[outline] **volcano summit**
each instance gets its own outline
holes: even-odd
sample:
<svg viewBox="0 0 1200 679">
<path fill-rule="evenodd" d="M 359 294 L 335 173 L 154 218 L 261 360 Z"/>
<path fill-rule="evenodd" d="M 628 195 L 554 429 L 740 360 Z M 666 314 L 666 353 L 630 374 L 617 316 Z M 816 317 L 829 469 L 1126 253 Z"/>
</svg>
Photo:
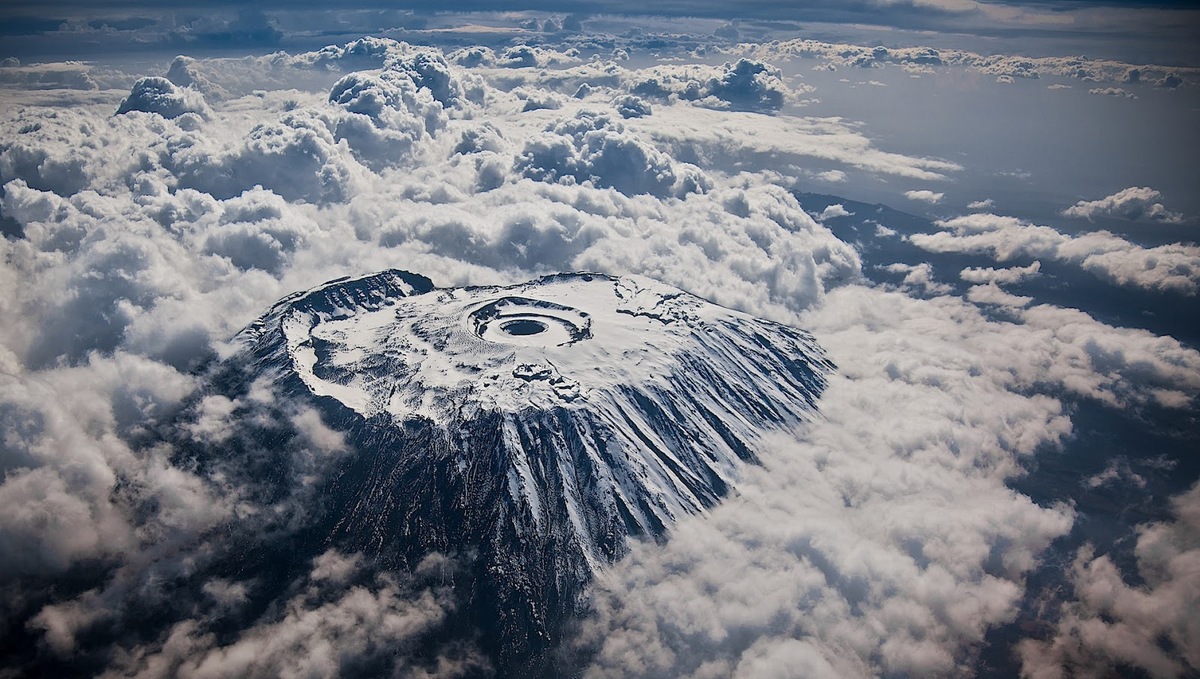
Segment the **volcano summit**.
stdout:
<svg viewBox="0 0 1200 679">
<path fill-rule="evenodd" d="M 386 566 L 406 569 L 434 551 L 468 561 L 462 624 L 482 630 L 483 644 L 503 673 L 536 673 L 557 639 L 561 622 L 584 605 L 585 587 L 597 570 L 624 554 L 627 536 L 660 537 L 677 518 L 713 506 L 735 486 L 741 465 L 754 462 L 756 442 L 764 430 L 794 427 L 810 418 L 831 365 L 807 333 L 726 309 L 648 279 L 587 274 L 554 275 L 510 287 L 437 288 L 424 276 L 392 270 L 358 278 L 342 279 L 284 299 L 237 337 L 243 348 L 218 369 L 214 388 L 236 399 L 265 380 L 284 402 L 317 408 L 326 424 L 346 436 L 347 450 L 316 495 L 323 508 L 297 542 L 317 555 L 330 546 Z"/>
</svg>

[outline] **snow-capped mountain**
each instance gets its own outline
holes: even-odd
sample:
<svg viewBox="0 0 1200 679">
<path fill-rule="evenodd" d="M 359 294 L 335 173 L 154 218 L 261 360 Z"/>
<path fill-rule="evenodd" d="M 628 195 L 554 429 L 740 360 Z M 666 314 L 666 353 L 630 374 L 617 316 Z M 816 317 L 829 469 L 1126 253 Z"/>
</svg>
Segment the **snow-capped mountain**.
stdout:
<svg viewBox="0 0 1200 679">
<path fill-rule="evenodd" d="M 563 618 L 579 608 L 585 587 L 597 570 L 623 554 L 628 536 L 660 537 L 678 517 L 711 507 L 735 488 L 741 467 L 755 460 L 756 441 L 766 429 L 796 426 L 810 418 L 831 365 L 807 333 L 735 312 L 645 278 L 581 274 L 554 275 L 510 287 L 437 288 L 424 276 L 392 270 L 357 278 L 341 279 L 284 299 L 237 337 L 241 349 L 219 369 L 221 388 L 234 393 L 267 383 L 282 398 L 316 407 L 329 427 L 344 433 L 349 450 L 319 493 L 321 529 L 308 529 L 309 540 L 398 565 L 413 564 L 432 551 L 470 556 L 467 602 L 502 670 L 537 672 Z"/>
</svg>

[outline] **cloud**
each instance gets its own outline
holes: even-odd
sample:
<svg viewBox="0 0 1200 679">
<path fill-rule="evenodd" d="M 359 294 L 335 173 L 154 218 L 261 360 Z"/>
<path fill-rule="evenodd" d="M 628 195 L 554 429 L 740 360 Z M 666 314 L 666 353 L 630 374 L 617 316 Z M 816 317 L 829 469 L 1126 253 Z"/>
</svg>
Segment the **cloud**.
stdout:
<svg viewBox="0 0 1200 679">
<path fill-rule="evenodd" d="M 224 510 L 188 473 L 172 468 L 161 450 L 137 450 L 128 442 L 148 424 L 177 410 L 194 385 L 193 379 L 157 362 L 132 355 L 93 356 L 83 365 L 30 372 L 18 366 L 18 360 L 6 347 L 7 365 L 0 377 L 4 386 L 0 404 L 0 417 L 5 433 L 0 443 L 0 469 L 4 470 L 0 498 L 13 509 L 0 518 L 0 575 L 6 577 L 62 572 L 78 561 L 117 556 L 137 545 L 140 533 L 155 524 L 180 528 L 205 525 Z M 154 503 L 154 509 L 137 524 L 131 521 L 129 499 L 118 492 L 118 483 L 138 483 L 141 501 Z"/>
<path fill-rule="evenodd" d="M 102 86 L 92 74 L 92 69 L 90 65 L 76 62 L 22 65 L 17 62 L 0 67 L 0 83 L 9 87 L 55 90 L 60 89 L 97 90 Z"/>
<path fill-rule="evenodd" d="M 1148 187 L 1130 187 L 1104 198 L 1093 201 L 1080 201 L 1062 212 L 1063 216 L 1090 219 L 1097 217 L 1117 218 L 1132 221 L 1146 221 L 1177 224 L 1183 222 L 1182 214 L 1167 210 L 1160 201 L 1162 195 L 1157 191 Z"/>
<path fill-rule="evenodd" d="M 116 114 L 124 114 L 133 111 L 139 111 L 158 114 L 169 119 L 177 118 L 187 113 L 195 113 L 205 118 L 208 108 L 200 92 L 186 88 L 180 88 L 165 77 L 151 76 L 136 80 L 128 97 L 121 102 Z"/>
<path fill-rule="evenodd" d="M 525 176 L 543 181 L 557 181 L 590 182 L 601 188 L 612 188 L 627 194 L 650 194 L 660 196 L 680 196 L 709 189 L 711 182 L 696 166 L 675 162 L 666 155 L 626 131 L 625 126 L 606 114 L 581 111 L 572 119 L 559 121 L 538 138 L 526 143 L 515 168 Z"/>
<path fill-rule="evenodd" d="M 994 282 L 989 282 L 985 284 L 972 286 L 968 291 L 967 299 L 978 304 L 986 304 L 1009 307 L 1024 307 L 1033 301 L 1033 297 L 1014 295 L 1003 290 Z"/>
<path fill-rule="evenodd" d="M 899 293 L 849 285 L 830 294 L 826 303 L 803 318 L 841 368 L 821 400 L 824 419 L 797 433 L 796 441 L 774 440 L 763 455 L 764 469 L 748 471 L 738 494 L 705 517 L 681 522 L 666 545 L 639 545 L 602 580 L 594 617 L 586 622 L 579 644 L 596 652 L 587 676 L 785 675 L 793 661 L 833 677 L 970 672 L 973 649 L 989 626 L 1013 619 L 1023 576 L 1043 547 L 1070 527 L 1073 512 L 1065 506 L 1038 507 L 1008 488 L 1003 479 L 1019 473 L 1021 456 L 1061 444 L 1072 428 L 1059 400 L 1027 391 L 1037 383 L 1124 401 L 1153 399 L 1152 390 L 1129 393 L 1127 387 L 1141 382 L 1142 350 L 1152 350 L 1158 375 L 1195 395 L 1200 388 L 1200 353 L 1146 333 L 1107 327 L 1076 311 L 1043 306 L 1020 312 L 1022 324 L 989 322 L 975 307 L 949 295 L 924 302 Z M 1103 386 L 1093 381 L 1113 355 L 1121 364 Z M 1174 362 L 1185 355 L 1188 368 L 1179 372 Z"/>
<path fill-rule="evenodd" d="M 563 104 L 563 98 L 557 95 L 538 90 L 536 91 L 530 91 L 522 88 L 511 91 L 516 97 L 524 101 L 522 112 L 527 112 L 545 109 L 553 110 L 561 108 Z"/>
<path fill-rule="evenodd" d="M 332 12 L 328 6 L 306 0 L 292 3 L 264 2 L 249 13 L 218 7 L 205 13 L 188 15 L 184 3 L 126 2 L 119 6 L 90 6 L 87 14 L 71 13 L 57 4 L 13 18 L 7 36 L 18 41 L 18 55 L 47 43 L 56 47 L 76 42 L 76 50 L 104 50 L 108 53 L 134 49 L 224 48 L 269 49 L 305 42 L 306 30 L 315 25 L 345 35 L 404 31 L 419 41 L 461 39 L 539 40 L 561 31 L 580 31 L 584 23 L 621 35 L 629 25 L 638 28 L 643 41 L 655 36 L 663 18 L 688 18 L 668 25 L 671 32 L 689 31 L 691 38 L 711 40 L 714 31 L 727 37 L 737 33 L 738 20 L 758 20 L 765 24 L 797 21 L 890 26 L 917 31 L 938 30 L 992 37 L 998 32 L 1051 31 L 1066 34 L 1103 32 L 1135 27 L 1139 33 L 1176 38 L 1181 34 L 1169 29 L 1188 23 L 1187 9 L 1152 8 L 1146 13 L 1123 7 L 1079 7 L 1047 9 L 1035 4 L 999 4 L 957 0 L 815 2 L 799 8 L 784 2 L 769 2 L 741 8 L 713 2 L 691 2 L 684 5 L 650 5 L 625 1 L 583 2 L 571 0 L 551 6 L 530 0 L 506 5 L 502 14 L 490 3 L 470 2 L 456 6 L 457 17 L 440 16 L 441 5 L 425 0 L 408 3 L 402 11 L 376 0 L 351 2 Z M 742 39 L 752 38 L 758 32 L 742 29 Z M 607 15 L 607 24 L 589 17 Z"/>
<path fill-rule="evenodd" d="M 614 100 L 613 104 L 619 114 L 624 118 L 633 118 L 644 117 L 652 114 L 653 110 L 651 105 L 640 98 L 632 95 L 624 95 Z"/>
<path fill-rule="evenodd" d="M 574 67 L 526 74 L 518 79 L 528 83 L 536 82 L 543 86 L 552 86 L 560 90 L 579 90 L 585 85 L 590 89 L 601 87 L 618 89 L 641 98 L 666 102 L 689 101 L 708 108 L 770 113 L 781 109 L 786 101 L 813 88 L 803 84 L 790 87 L 784 84 L 781 70 L 761 61 L 743 58 L 720 66 L 711 66 L 697 63 L 675 64 L 657 64 L 635 69 L 620 66 L 613 62 L 594 61 Z M 503 79 L 508 80 L 514 77 L 504 74 Z"/>
<path fill-rule="evenodd" d="M 446 124 L 446 116 L 441 106 L 428 89 L 420 88 L 408 74 L 393 70 L 386 70 L 378 76 L 356 73 L 345 76 L 335 83 L 329 94 L 329 101 L 344 108 L 349 114 L 337 120 L 332 130 L 334 139 L 347 142 L 358 160 L 372 169 L 398 164 L 411 155 L 415 146 Z M 443 96 L 453 98 L 447 91 Z"/>
<path fill-rule="evenodd" d="M 546 130 L 531 129 L 497 96 L 496 127 L 465 119 L 474 103 L 469 86 L 419 86 L 400 66 L 344 79 L 335 71 L 314 94 L 291 91 L 214 99 L 207 118 L 187 126 L 159 115 L 112 115 L 112 106 L 46 113 L 23 109 L 1 122 L 7 131 L 38 122 L 20 145 L 4 148 L 4 215 L 20 226 L 20 236 L 0 242 L 4 356 L 11 377 L 4 391 L 4 496 L 22 508 L 0 521 L 4 575 L 53 574 L 93 558 L 112 562 L 87 594 L 42 602 L 36 627 L 54 647 L 66 653 L 104 624 L 120 630 L 138 602 L 160 602 L 155 583 L 170 582 L 220 544 L 207 532 L 236 513 L 260 511 L 253 480 L 177 467 L 172 446 L 144 449 L 145 427 L 169 420 L 196 385 L 188 370 L 223 350 L 222 341 L 280 296 L 342 274 L 402 265 L 429 273 L 445 284 L 521 279 L 542 271 L 586 269 L 647 273 L 744 309 L 784 319 L 860 273 L 856 252 L 813 221 L 790 193 L 755 176 L 716 181 L 693 165 L 675 162 L 642 133 L 629 130 L 613 112 L 580 118 L 570 111 Z M 181 423 L 184 440 L 229 444 L 232 422 L 256 421 L 263 399 L 200 396 L 193 418 Z M 346 443 L 311 411 L 283 411 L 283 422 L 296 436 L 288 454 L 308 477 Z M 569 144 L 583 182 L 553 183 L 522 178 L 516 168 L 521 152 L 544 132 Z M 370 43 L 284 61 L 299 70 L 330 60 L 385 60 Z M 179 629 L 175 640 L 198 654 L 213 655 L 202 628 Z M 666 191 L 672 175 L 680 188 L 692 176 L 705 189 L 660 197 L 637 190 Z M 237 582 L 206 589 L 208 599 L 237 603 Z M 205 62 L 189 68 L 219 84 L 223 67 Z M 395 144 L 382 153 L 394 134 L 408 134 L 414 145 Z M 491 172 L 499 181 L 480 191 L 480 176 Z M 297 513 L 304 502 L 271 509 Z"/>
<path fill-rule="evenodd" d="M 763 63 L 746 59 L 739 59 L 735 64 L 725 64 L 724 71 L 719 79 L 710 80 L 701 93 L 729 103 L 733 108 L 750 110 L 761 109 L 776 110 L 782 107 L 784 99 L 779 71 L 770 67 Z"/>
<path fill-rule="evenodd" d="M 1038 275 L 1042 264 L 1038 260 L 1025 267 L 1015 267 L 998 269 L 990 267 L 972 267 L 964 269 L 960 272 L 960 278 L 965 281 L 975 283 L 984 283 L 1009 284 L 1021 282 Z"/>
<path fill-rule="evenodd" d="M 171 63 L 165 76 L 167 80 L 181 88 L 190 88 L 195 91 L 222 99 L 226 99 L 230 96 L 228 92 L 205 76 L 198 67 L 198 62 L 194 59 L 180 54 Z"/>
<path fill-rule="evenodd" d="M 197 579 L 232 538 L 260 540 L 263 525 L 287 535 L 320 508 L 311 489 L 351 445 L 332 422 L 259 384 L 238 396 L 197 393 L 196 367 L 229 351 L 225 340 L 282 296 L 339 276 L 398 266 L 421 272 L 443 285 L 504 283 L 564 269 L 643 274 L 750 313 L 815 330 L 842 369 L 821 405 L 826 420 L 763 444 L 764 469 L 748 469 L 737 496 L 707 516 L 684 521 L 665 544 L 640 544 L 606 575 L 580 644 L 597 652 L 595 672 L 767 674 L 783 666 L 839 675 L 967 671 L 987 630 L 1013 619 L 1026 575 L 1048 543 L 1071 529 L 1073 512 L 1065 506 L 1040 507 L 1008 486 L 1030 455 L 1057 447 L 1071 434 L 1070 398 L 1094 398 L 1120 408 L 1165 407 L 1187 412 L 1200 388 L 1200 356 L 1176 340 L 1106 325 L 1080 311 L 1026 302 L 995 287 L 1036 274 L 1038 265 L 964 270 L 968 298 L 953 296 L 928 265 L 897 265 L 905 289 L 874 288 L 863 282 L 859 253 L 807 213 L 780 174 L 744 172 L 754 159 L 811 167 L 795 174 L 833 183 L 855 174 L 934 181 L 961 169 L 956 163 L 883 151 L 851 120 L 786 115 L 774 103 L 791 95 L 764 61 L 635 70 L 606 60 L 590 65 L 544 46 L 507 53 L 472 47 L 447 55 L 393 41 L 366 39 L 307 53 L 172 62 L 169 87 L 129 91 L 163 110 L 112 116 L 120 92 L 75 108 L 16 105 L 0 116 L 2 214 L 18 228 L 0 242 L 0 480 L 0 575 L 9 580 L 104 563 L 83 591 L 27 591 L 29 630 L 47 643 L 39 662 L 76 649 L 128 676 L 353 672 L 370 660 L 428 673 L 476 670 L 482 661 L 473 648 L 451 648 L 425 665 L 406 667 L 412 645 L 440 633 L 457 604 L 430 570 L 400 574 L 353 553 L 327 552 L 280 585 L 288 590 L 250 615 L 263 583 L 230 575 Z M 1142 249 L 1109 233 L 1075 236 L 992 215 L 943 221 L 944 232 L 912 239 L 923 247 L 1076 261 L 1115 280 L 1168 289 L 1193 290 L 1195 253 L 1183 246 Z M 188 452 L 203 445 L 243 446 L 257 429 L 273 431 L 272 486 L 232 465 L 197 463 Z M 134 633 L 145 609 L 170 620 L 157 631 Z M 656 76 L 667 95 L 635 95 L 630 89 Z M 170 114 L 202 92 L 205 115 Z M 711 101 L 681 98 L 692 79 Z M 595 79 L 583 101 L 569 97 L 583 79 Z M 523 110 L 529 100 L 557 101 L 560 107 Z M 1000 321 L 980 305 L 1008 305 Z"/>
<path fill-rule="evenodd" d="M 944 193 L 934 192 L 930 190 L 908 190 L 903 195 L 910 200 L 934 204 L 940 203 L 944 197 Z"/>
<path fill-rule="evenodd" d="M 840 204 L 832 204 L 826 207 L 820 214 L 816 216 L 816 220 L 823 222 L 828 219 L 840 217 L 853 216 L 854 213 L 847 211 L 843 205 L 839 203 Z"/>
<path fill-rule="evenodd" d="M 909 265 L 901 263 L 892 264 L 881 267 L 882 270 L 892 273 L 905 274 L 902 285 L 914 291 L 919 290 L 927 294 L 937 295 L 949 293 L 952 289 L 949 285 L 936 282 L 933 278 L 933 266 L 926 262 L 916 265 Z"/>
<path fill-rule="evenodd" d="M 500 66 L 510 68 L 526 68 L 543 67 L 560 63 L 567 63 L 578 60 L 564 55 L 553 49 L 546 49 L 529 45 L 516 45 L 504 49 L 494 57 L 494 63 Z"/>
<path fill-rule="evenodd" d="M 796 39 L 749 45 L 748 53 L 762 59 L 772 60 L 793 57 L 819 59 L 829 68 L 870 68 L 890 64 L 923 69 L 950 66 L 961 67 L 996 78 L 1002 82 L 1012 82 L 1018 79 L 1037 79 L 1051 76 L 1100 83 L 1129 83 L 1131 70 L 1138 73 L 1134 81 L 1173 89 L 1185 83 L 1196 84 L 1200 79 L 1200 71 L 1196 68 L 1146 65 L 1138 66 L 1112 59 L 1092 59 L 1077 56 L 1059 57 L 1037 57 L 1003 54 L 983 54 L 960 49 L 926 46 L 889 47 L 827 42 L 810 39 Z M 1132 95 L 1117 86 L 1091 89 L 1096 94 Z"/>
<path fill-rule="evenodd" d="M 1088 90 L 1089 94 L 1108 96 L 1120 98 L 1137 99 L 1137 95 L 1121 87 L 1104 87 L 1102 88 L 1092 88 Z"/>
<path fill-rule="evenodd" d="M 1133 471 L 1128 460 L 1123 458 L 1113 459 L 1103 471 L 1084 480 L 1084 485 L 1094 488 L 1121 483 L 1128 483 L 1140 488 L 1144 488 L 1147 482 L 1143 476 Z"/>
<path fill-rule="evenodd" d="M 1018 589 L 1013 583 L 1042 543 L 1071 523 L 1066 509 L 1036 509 L 997 480 L 1013 470 L 1014 456 L 1056 442 L 1070 427 L 1053 399 L 1015 397 L 986 369 L 947 392 L 933 385 L 939 375 L 967 355 L 958 338 L 965 332 L 955 314 L 972 312 L 948 300 L 935 308 L 902 295 L 854 287 L 843 289 L 805 319 L 837 357 L 855 357 L 822 398 L 823 421 L 800 433 L 798 442 L 776 441 L 764 457 L 765 471 L 750 473 L 741 493 L 703 520 L 682 522 L 667 545 L 638 547 L 605 584 L 597 617 L 587 631 L 600 648 L 591 675 L 696 676 L 706 672 L 779 674 L 791 658 L 802 657 L 831 676 L 868 676 L 884 672 L 923 673 L 953 671 L 989 620 L 1006 620 Z M 993 418 L 1026 435 L 1019 444 L 964 433 L 994 431 L 983 422 Z M 955 506 L 958 519 L 940 525 L 930 506 Z M 957 469 L 960 464 L 988 471 L 965 484 Z M 934 312 L 936 320 L 920 331 L 906 320 Z M 950 452 L 951 441 L 968 444 Z M 905 479 L 898 487 L 882 479 Z"/>
<path fill-rule="evenodd" d="M 911 157 L 879 150 L 849 122 L 835 118 L 804 118 L 762 115 L 757 113 L 720 111 L 684 105 L 656 110 L 653 117 L 626 121 L 628 127 L 666 146 L 677 157 L 698 157 L 715 164 L 770 155 L 775 161 L 808 163 L 814 160 L 832 162 L 874 173 L 926 180 L 943 180 L 947 173 L 961 171 L 961 165 L 937 159 Z M 837 174 L 821 173 L 823 180 L 840 181 L 846 174 L 839 169 Z"/>
<path fill-rule="evenodd" d="M 434 553 L 425 558 L 411 574 L 380 574 L 371 582 L 349 585 L 345 582 L 356 558 L 330 551 L 315 560 L 305 588 L 282 605 L 282 610 L 241 632 L 232 642 L 222 643 L 214 633 L 205 631 L 204 621 L 188 620 L 175 624 L 158 647 L 138 647 L 126 653 L 116 666 L 100 676 L 151 679 L 157 677 L 187 677 L 193 679 L 230 676 L 259 677 L 337 677 L 373 670 L 382 658 L 396 661 L 395 672 L 446 677 L 460 676 L 486 669 L 486 662 L 471 648 L 451 648 L 427 666 L 408 655 L 424 637 L 440 628 L 454 608 L 451 587 L 430 585 L 430 574 L 446 567 L 446 558 Z"/>
<path fill-rule="evenodd" d="M 815 174 L 814 178 L 820 181 L 829 182 L 843 182 L 846 178 L 845 172 L 838 170 L 832 170 L 828 171 L 822 172 Z"/>
<path fill-rule="evenodd" d="M 1200 628 L 1193 615 L 1200 603 L 1200 591 L 1196 586 L 1197 565 L 1200 561 L 1200 484 L 1172 500 L 1175 519 L 1139 526 L 1135 553 L 1140 584 L 1131 585 L 1109 555 L 1097 555 L 1091 545 L 1080 548 L 1067 574 L 1078 598 L 1063 605 L 1047 639 L 1026 639 L 1018 645 L 1023 674 L 1040 679 L 1066 676 L 1069 672 L 1101 675 L 1136 668 L 1157 677 L 1185 676 L 1200 671 Z"/>
<path fill-rule="evenodd" d="M 991 198 L 982 200 L 972 201 L 967 205 L 968 209 L 977 210 L 985 210 L 994 207 L 994 202 Z"/>
<path fill-rule="evenodd" d="M 1200 247 L 1175 243 L 1147 249 L 1106 231 L 1090 232 L 1071 237 L 1049 227 L 1035 225 L 1010 217 L 978 213 L 937 222 L 942 232 L 931 234 L 914 234 L 908 238 L 912 243 L 930 252 L 960 252 L 989 254 L 1001 262 L 1023 257 L 1048 258 L 1073 263 L 1117 285 L 1129 285 L 1147 289 L 1195 294 L 1200 283 Z"/>
</svg>

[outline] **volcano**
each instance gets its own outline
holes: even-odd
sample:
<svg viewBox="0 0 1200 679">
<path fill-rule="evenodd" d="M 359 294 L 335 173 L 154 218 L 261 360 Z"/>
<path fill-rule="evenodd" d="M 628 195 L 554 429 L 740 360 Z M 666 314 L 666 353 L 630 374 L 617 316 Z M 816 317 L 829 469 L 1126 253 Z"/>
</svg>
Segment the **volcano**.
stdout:
<svg viewBox="0 0 1200 679">
<path fill-rule="evenodd" d="M 422 275 L 391 270 L 361 277 L 340 279 L 283 299 L 236 337 L 237 351 L 213 372 L 212 390 L 236 398 L 267 385 L 278 402 L 315 408 L 324 423 L 344 436 L 347 451 L 312 483 L 315 509 L 290 522 L 286 561 L 306 562 L 328 548 L 363 555 L 382 568 L 409 569 L 430 553 L 448 554 L 466 565 L 460 579 L 459 631 L 472 630 L 502 675 L 542 675 L 565 620 L 586 607 L 586 586 L 600 570 L 626 552 L 630 539 L 662 539 L 679 517 L 703 512 L 731 493 L 765 432 L 793 428 L 811 419 L 831 365 L 810 334 L 730 310 L 649 279 L 584 273 L 552 275 L 514 286 L 439 288 Z M 285 555 L 248 546 L 236 570 L 250 572 Z M 254 475 L 292 479 L 260 461 Z M 259 448 L 269 448 L 272 434 L 259 432 Z M 203 455 L 234 455 L 228 449 Z"/>
</svg>

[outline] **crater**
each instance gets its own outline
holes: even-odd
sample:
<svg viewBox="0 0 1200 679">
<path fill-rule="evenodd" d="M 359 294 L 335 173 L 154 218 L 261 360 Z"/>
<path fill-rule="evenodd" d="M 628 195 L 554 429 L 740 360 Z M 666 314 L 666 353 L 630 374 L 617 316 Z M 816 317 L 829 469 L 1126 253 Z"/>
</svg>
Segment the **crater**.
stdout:
<svg viewBox="0 0 1200 679">
<path fill-rule="evenodd" d="M 547 331 L 547 325 L 540 321 L 529 319 L 520 319 L 504 323 L 500 326 L 502 331 L 511 335 L 520 336 L 534 335 Z"/>
<path fill-rule="evenodd" d="M 522 297 L 504 297 L 492 301 L 475 309 L 469 314 L 468 321 L 476 336 L 484 340 L 495 343 L 545 347 L 566 346 L 591 337 L 591 321 L 588 314 L 572 307 L 541 300 Z"/>
</svg>

